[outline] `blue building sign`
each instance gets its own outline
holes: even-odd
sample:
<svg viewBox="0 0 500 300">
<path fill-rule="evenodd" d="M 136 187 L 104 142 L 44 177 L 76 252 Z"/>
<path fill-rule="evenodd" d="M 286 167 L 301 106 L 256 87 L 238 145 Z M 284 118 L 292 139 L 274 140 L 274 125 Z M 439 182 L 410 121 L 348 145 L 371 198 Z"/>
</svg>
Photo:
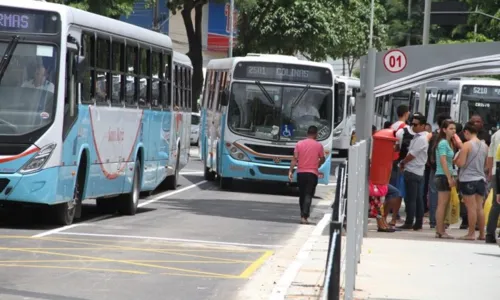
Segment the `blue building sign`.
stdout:
<svg viewBox="0 0 500 300">
<path fill-rule="evenodd" d="M 141 0 L 135 2 L 134 6 L 133 11 L 129 16 L 121 16 L 120 20 L 134 25 L 149 29 L 153 29 L 154 7 L 152 6 L 146 7 L 146 1 Z M 168 0 L 159 0 L 159 11 L 158 15 L 159 17 L 160 31 L 163 33 L 168 34 L 169 30 L 169 21 L 168 23 L 169 15 L 169 11 L 166 5 Z"/>
</svg>

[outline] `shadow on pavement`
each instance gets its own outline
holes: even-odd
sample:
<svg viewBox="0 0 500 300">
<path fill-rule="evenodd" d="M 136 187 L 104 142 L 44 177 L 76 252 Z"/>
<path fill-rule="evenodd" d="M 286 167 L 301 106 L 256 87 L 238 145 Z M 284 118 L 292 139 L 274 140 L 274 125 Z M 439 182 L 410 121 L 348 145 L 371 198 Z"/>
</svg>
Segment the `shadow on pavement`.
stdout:
<svg viewBox="0 0 500 300">
<path fill-rule="evenodd" d="M 483 253 L 478 253 L 476 252 L 475 254 L 484 256 L 488 256 L 493 257 L 500 258 L 500 254 Z M 491 245 L 494 246 L 496 245 Z"/>
<path fill-rule="evenodd" d="M 61 225 L 53 225 L 51 219 L 51 213 L 49 207 L 45 206 L 40 206 L 36 207 L 27 207 L 5 210 L 7 209 L 0 209 L 0 228 L 11 229 L 45 230 L 49 230 L 61 227 Z M 96 205 L 90 204 L 83 204 L 82 209 L 82 215 L 80 219 L 75 220 L 74 224 L 86 222 L 94 218 L 104 215 L 109 215 L 109 219 L 121 217 L 129 217 L 116 214 L 111 215 L 103 213 L 97 209 Z M 146 213 L 155 210 L 154 208 L 146 208 L 142 207 L 137 209 L 136 214 Z"/>
<path fill-rule="evenodd" d="M 71 297 L 51 294 L 35 292 L 17 290 L 13 289 L 1 288 L 0 286 L 0 296 L 3 295 L 7 295 L 18 296 L 23 297 L 23 299 L 32 299 L 61 300 L 86 300 L 83 298 Z"/>
<path fill-rule="evenodd" d="M 238 200 L 216 199 L 170 199 L 163 201 L 161 200 L 156 203 L 169 205 L 168 210 L 176 210 L 195 214 L 237 219 L 265 221 L 271 222 L 288 223 L 298 224 L 300 217 L 300 212 L 298 203 L 284 203 L 264 202 L 252 200 Z"/>
</svg>

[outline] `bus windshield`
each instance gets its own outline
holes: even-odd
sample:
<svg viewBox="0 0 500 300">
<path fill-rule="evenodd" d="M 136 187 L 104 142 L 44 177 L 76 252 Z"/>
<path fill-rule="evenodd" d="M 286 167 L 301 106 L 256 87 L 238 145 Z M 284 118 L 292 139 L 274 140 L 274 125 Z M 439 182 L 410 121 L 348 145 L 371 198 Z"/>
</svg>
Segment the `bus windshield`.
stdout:
<svg viewBox="0 0 500 300">
<path fill-rule="evenodd" d="M 230 101 L 228 109 L 228 126 L 234 133 L 264 140 L 296 141 L 306 137 L 308 127 L 313 125 L 318 127 L 318 140 L 324 140 L 330 136 L 332 124 L 332 89 L 324 89 L 305 86 L 284 86 L 255 83 L 243 83 L 237 82 L 232 85 Z"/>
<path fill-rule="evenodd" d="M 19 42 L 12 53 L 10 61 L 6 68 L 0 83 L 0 135 L 22 135 L 33 131 L 50 123 L 54 119 L 55 105 L 54 95 L 55 89 L 54 81 L 56 70 L 56 47 L 49 45 L 23 43 Z M 0 43 L 0 54 L 6 53 L 7 48 L 9 41 L 2 40 Z"/>
</svg>

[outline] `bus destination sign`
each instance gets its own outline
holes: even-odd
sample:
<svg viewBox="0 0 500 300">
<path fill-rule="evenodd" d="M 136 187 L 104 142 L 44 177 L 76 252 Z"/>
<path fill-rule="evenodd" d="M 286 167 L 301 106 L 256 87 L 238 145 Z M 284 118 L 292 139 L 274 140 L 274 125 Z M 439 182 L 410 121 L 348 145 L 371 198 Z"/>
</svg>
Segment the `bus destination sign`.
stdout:
<svg viewBox="0 0 500 300">
<path fill-rule="evenodd" d="M 241 62 L 237 64 L 234 73 L 234 79 L 252 80 L 275 81 L 312 84 L 329 85 L 333 85 L 332 75 L 329 69 L 325 68 L 301 65 L 260 62 Z"/>
<path fill-rule="evenodd" d="M 59 28 L 59 18 L 55 13 L 49 12 L 26 10 L 15 9 L 3 7 L 0 7 L 0 31 L 7 32 L 30 33 L 57 33 Z"/>
<path fill-rule="evenodd" d="M 498 86 L 480 86 L 464 85 L 463 89 L 462 90 L 462 94 L 465 95 L 479 97 L 500 97 L 500 85 Z"/>
</svg>

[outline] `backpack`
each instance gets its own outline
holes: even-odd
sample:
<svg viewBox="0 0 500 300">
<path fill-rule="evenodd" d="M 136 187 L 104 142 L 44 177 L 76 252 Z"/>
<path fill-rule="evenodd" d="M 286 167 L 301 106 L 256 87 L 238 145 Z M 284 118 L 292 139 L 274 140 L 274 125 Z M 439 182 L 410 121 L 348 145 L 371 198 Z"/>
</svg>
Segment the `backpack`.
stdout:
<svg viewBox="0 0 500 300">
<path fill-rule="evenodd" d="M 433 131 L 432 134 L 430 141 L 429 139 L 428 156 L 428 162 L 432 170 L 436 170 L 436 155 L 435 146 L 437 142 L 438 137 L 438 133 L 437 131 Z"/>
<path fill-rule="evenodd" d="M 399 160 L 400 160 L 404 159 L 407 155 L 409 150 L 410 143 L 414 136 L 414 134 L 411 134 L 407 128 L 404 128 L 403 131 L 402 141 L 400 147 L 399 156 Z"/>
<path fill-rule="evenodd" d="M 394 162 L 395 161 L 399 160 L 400 154 L 400 152 L 396 151 L 394 151 L 393 158 Z M 401 123 L 397 130 L 394 131 L 394 137 L 396 137 L 396 134 L 400 129 L 404 129 L 406 125 L 405 123 Z"/>
</svg>

